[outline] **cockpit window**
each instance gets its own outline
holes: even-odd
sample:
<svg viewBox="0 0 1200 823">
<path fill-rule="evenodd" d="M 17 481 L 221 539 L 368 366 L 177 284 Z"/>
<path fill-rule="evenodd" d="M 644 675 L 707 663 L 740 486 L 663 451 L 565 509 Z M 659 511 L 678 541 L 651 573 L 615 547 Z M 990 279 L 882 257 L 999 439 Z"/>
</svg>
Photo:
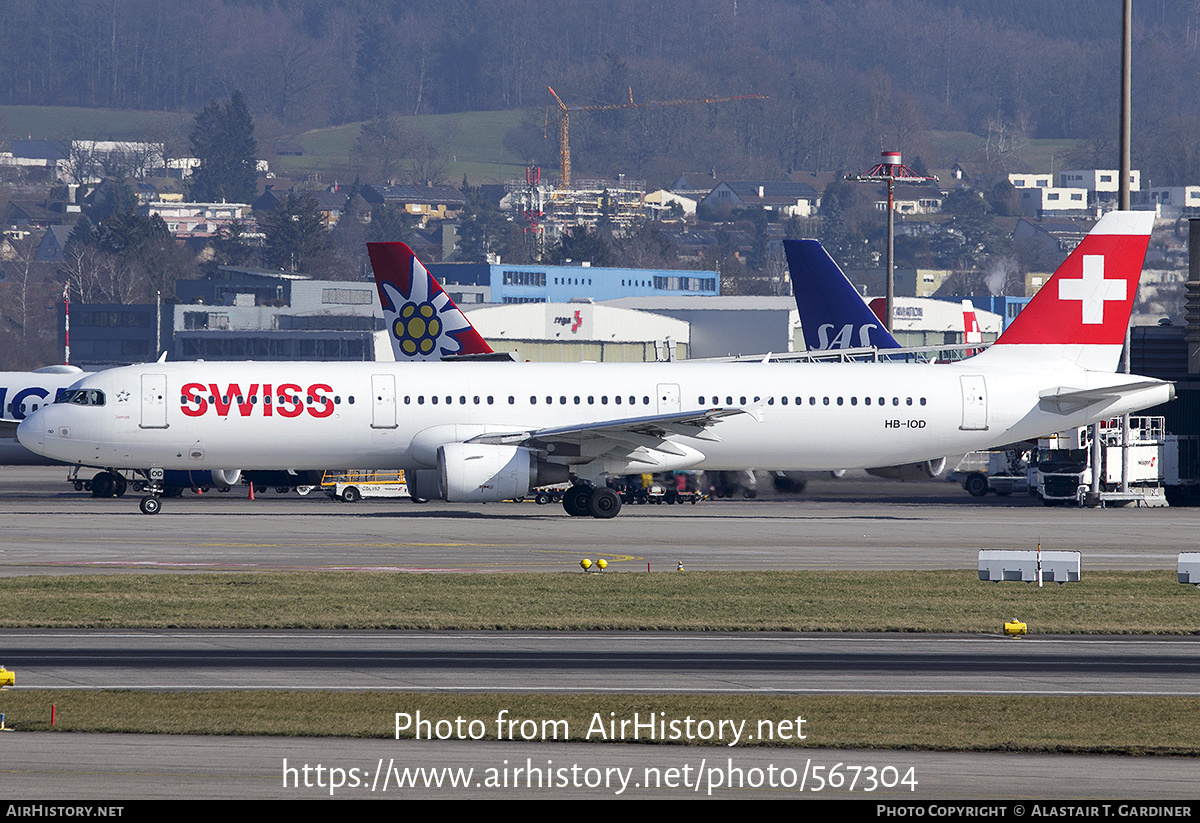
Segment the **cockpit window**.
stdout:
<svg viewBox="0 0 1200 823">
<path fill-rule="evenodd" d="M 67 403 L 86 406 L 101 406 L 105 405 L 105 396 L 103 391 L 92 389 L 75 389 L 64 392 L 56 401 L 58 403 Z"/>
</svg>

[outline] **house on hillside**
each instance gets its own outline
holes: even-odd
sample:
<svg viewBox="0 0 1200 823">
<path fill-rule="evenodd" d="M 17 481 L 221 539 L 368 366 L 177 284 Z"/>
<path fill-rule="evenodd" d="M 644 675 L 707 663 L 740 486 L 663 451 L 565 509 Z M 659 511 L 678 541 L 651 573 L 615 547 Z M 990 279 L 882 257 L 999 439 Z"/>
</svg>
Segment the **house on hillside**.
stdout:
<svg viewBox="0 0 1200 823">
<path fill-rule="evenodd" d="M 762 208 L 768 211 L 775 211 L 787 217 L 808 217 L 813 215 L 819 207 L 820 199 L 815 189 L 804 183 L 794 183 L 790 181 L 722 181 L 701 202 L 700 206 L 716 210 L 729 211 L 741 208 Z"/>
<path fill-rule="evenodd" d="M 423 221 L 453 219 L 459 215 L 465 206 L 465 198 L 459 190 L 451 185 L 423 186 L 383 184 L 367 184 L 361 190 L 362 197 L 370 205 L 385 205 L 402 208 L 408 213 L 420 217 Z"/>
</svg>

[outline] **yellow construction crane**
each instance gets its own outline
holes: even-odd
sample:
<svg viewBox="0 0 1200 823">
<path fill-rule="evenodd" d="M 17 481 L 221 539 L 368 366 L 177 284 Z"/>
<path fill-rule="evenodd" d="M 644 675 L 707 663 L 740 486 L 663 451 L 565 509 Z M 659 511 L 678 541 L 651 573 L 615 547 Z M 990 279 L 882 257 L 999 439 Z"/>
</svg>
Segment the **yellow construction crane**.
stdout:
<svg viewBox="0 0 1200 823">
<path fill-rule="evenodd" d="M 681 99 L 635 103 L 630 86 L 628 102 L 617 104 L 566 105 L 552 87 L 548 87 L 550 93 L 560 110 L 560 169 L 559 188 L 570 185 L 571 173 L 569 138 L 569 113 L 573 111 L 600 111 L 630 108 L 644 108 L 674 106 L 697 104 L 711 104 L 754 99 L 763 100 L 768 99 L 766 95 L 752 94 L 714 98 L 690 99 Z"/>
</svg>

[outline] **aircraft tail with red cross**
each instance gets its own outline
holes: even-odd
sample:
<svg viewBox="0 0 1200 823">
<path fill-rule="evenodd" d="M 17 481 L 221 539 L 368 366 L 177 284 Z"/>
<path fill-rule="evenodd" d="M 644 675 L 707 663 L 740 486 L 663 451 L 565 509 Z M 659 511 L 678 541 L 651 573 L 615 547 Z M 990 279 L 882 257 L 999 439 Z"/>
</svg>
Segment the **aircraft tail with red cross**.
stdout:
<svg viewBox="0 0 1200 823">
<path fill-rule="evenodd" d="M 1033 366 L 1068 362 L 1090 371 L 1116 372 L 1132 310 L 1154 218 L 1153 212 L 1112 211 L 1104 215 L 1009 326 L 992 347 L 973 359 L 991 361 L 1011 360 Z"/>
</svg>

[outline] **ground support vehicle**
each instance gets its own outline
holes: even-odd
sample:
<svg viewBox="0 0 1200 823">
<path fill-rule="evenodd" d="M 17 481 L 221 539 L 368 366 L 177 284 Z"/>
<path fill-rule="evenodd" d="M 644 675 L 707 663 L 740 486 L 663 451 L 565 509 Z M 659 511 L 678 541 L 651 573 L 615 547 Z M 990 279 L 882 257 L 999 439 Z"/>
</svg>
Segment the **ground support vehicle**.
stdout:
<svg viewBox="0 0 1200 823">
<path fill-rule="evenodd" d="M 1157 416 L 1130 417 L 1130 430 L 1127 446 L 1121 445 L 1121 420 L 1116 418 L 1100 423 L 1100 493 L 1094 500 L 1091 492 L 1092 472 L 1092 427 L 1077 427 L 1038 440 L 1037 490 L 1046 505 L 1073 504 L 1081 506 L 1090 504 L 1102 506 L 1109 503 L 1135 503 L 1141 505 L 1165 505 L 1163 462 L 1166 442 L 1163 417 Z M 1128 491 L 1121 491 L 1123 468 L 1122 448 L 1128 451 Z"/>
<path fill-rule="evenodd" d="M 402 470 L 381 470 L 375 469 L 361 470 L 336 470 L 326 471 L 321 481 L 321 490 L 332 498 L 353 504 L 364 498 L 384 498 L 409 497 L 410 493 Z"/>
<path fill-rule="evenodd" d="M 949 474 L 947 478 L 960 483 L 967 492 L 976 497 L 982 497 L 991 492 L 1001 496 L 1007 496 L 1013 493 L 1031 493 L 1036 484 L 1036 469 L 1030 465 L 1029 450 L 1016 446 L 1004 450 L 978 451 L 967 453 Z M 1031 474 L 1035 475 L 1031 483 Z"/>
</svg>

